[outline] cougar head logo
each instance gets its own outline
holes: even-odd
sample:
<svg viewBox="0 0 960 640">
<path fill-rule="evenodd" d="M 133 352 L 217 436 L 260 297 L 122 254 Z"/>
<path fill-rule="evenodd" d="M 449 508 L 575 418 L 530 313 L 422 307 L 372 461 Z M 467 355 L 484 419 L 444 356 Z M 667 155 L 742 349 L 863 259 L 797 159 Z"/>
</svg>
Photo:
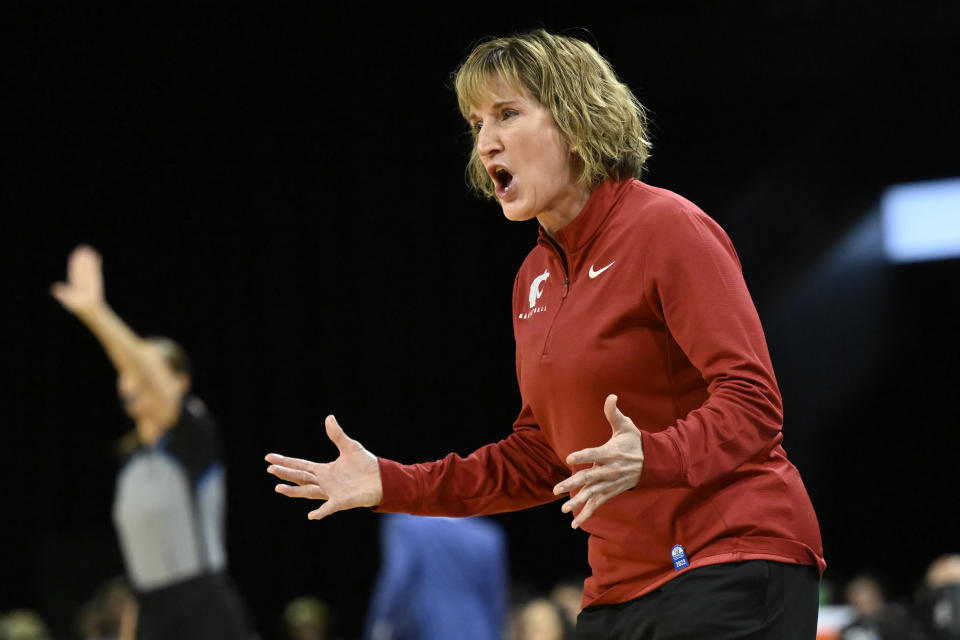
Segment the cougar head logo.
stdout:
<svg viewBox="0 0 960 640">
<path fill-rule="evenodd" d="M 529 301 L 531 309 L 535 307 L 537 301 L 541 296 L 543 292 L 541 286 L 547 279 L 550 275 L 547 269 L 543 273 L 534 279 L 531 285 L 529 295 Z"/>
</svg>

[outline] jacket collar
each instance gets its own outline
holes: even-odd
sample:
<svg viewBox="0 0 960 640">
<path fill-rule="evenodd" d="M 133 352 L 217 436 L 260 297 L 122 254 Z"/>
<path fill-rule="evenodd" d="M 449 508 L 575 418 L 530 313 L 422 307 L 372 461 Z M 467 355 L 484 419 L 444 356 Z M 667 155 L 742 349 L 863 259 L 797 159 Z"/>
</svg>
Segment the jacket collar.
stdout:
<svg viewBox="0 0 960 640">
<path fill-rule="evenodd" d="M 630 178 L 622 181 L 615 181 L 609 178 L 595 187 L 581 212 L 568 224 L 554 234 L 553 240 L 561 246 L 566 253 L 574 253 L 586 246 L 595 235 L 634 179 Z M 551 242 L 549 234 L 540 226 L 538 244 L 545 244 L 549 246 Z"/>
</svg>

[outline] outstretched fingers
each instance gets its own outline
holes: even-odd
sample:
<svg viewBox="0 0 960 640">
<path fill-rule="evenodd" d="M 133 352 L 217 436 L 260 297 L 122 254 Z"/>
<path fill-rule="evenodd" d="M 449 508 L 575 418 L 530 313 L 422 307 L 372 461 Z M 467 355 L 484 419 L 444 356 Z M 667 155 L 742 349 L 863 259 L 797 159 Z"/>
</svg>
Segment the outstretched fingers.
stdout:
<svg viewBox="0 0 960 640">
<path fill-rule="evenodd" d="M 610 487 L 615 481 L 607 481 L 601 482 L 594 482 L 584 487 L 562 505 L 561 510 L 565 513 L 579 511 L 585 507 L 587 503 L 599 496 L 604 494 L 609 491 Z"/>
<path fill-rule="evenodd" d="M 335 501 L 327 501 L 318 508 L 308 513 L 308 519 L 315 520 L 320 520 L 332 514 L 342 510 L 345 508 Z"/>
<path fill-rule="evenodd" d="M 310 471 L 318 464 L 309 460 L 284 456 L 280 454 L 270 453 L 265 456 L 265 460 L 275 466 L 306 471 Z"/>
<path fill-rule="evenodd" d="M 575 529 L 579 528 L 586 520 L 592 516 L 596 509 L 607 501 L 611 496 L 611 494 L 600 494 L 589 499 L 571 523 L 571 527 Z"/>
<path fill-rule="evenodd" d="M 314 499 L 327 501 L 308 514 L 309 519 L 318 520 L 338 511 L 357 507 L 377 505 L 382 498 L 382 483 L 377 459 L 358 442 L 347 436 L 334 416 L 330 415 L 324 420 L 327 437 L 338 447 L 340 454 L 333 462 L 318 463 L 303 459 L 291 458 L 274 453 L 268 454 L 265 458 L 270 465 L 266 471 L 289 484 L 276 484 L 275 491 L 289 497 Z"/>
<path fill-rule="evenodd" d="M 576 492 L 561 508 L 563 512 L 576 514 L 571 527 L 577 528 L 594 514 L 597 509 L 610 499 L 637 485 L 643 468 L 642 435 L 631 419 L 622 413 L 617 406 L 618 396 L 611 394 L 605 399 L 603 411 L 612 431 L 610 439 L 602 445 L 573 452 L 565 459 L 569 466 L 592 465 L 578 471 L 553 487 L 554 495 Z"/>
<path fill-rule="evenodd" d="M 614 436 L 619 433 L 628 432 L 636 430 L 636 426 L 631 419 L 621 412 L 617 406 L 618 398 L 614 393 L 607 396 L 604 405 L 604 413 L 606 418 L 611 426 Z"/>
<path fill-rule="evenodd" d="M 617 406 L 618 396 L 614 394 L 609 394 L 606 398 L 604 404 L 604 414 L 608 421 L 613 425 L 619 416 L 624 416 L 619 410 Z"/>
<path fill-rule="evenodd" d="M 340 453 L 343 453 L 345 448 L 355 442 L 347 436 L 334 415 L 329 415 L 325 420 L 325 427 L 328 438 L 334 443 Z"/>
<path fill-rule="evenodd" d="M 316 485 L 299 485 L 277 484 L 274 491 L 288 497 L 325 500 L 329 498 L 320 487 Z"/>
<path fill-rule="evenodd" d="M 573 498 L 563 505 L 562 510 L 566 512 L 577 512 L 576 516 L 571 524 L 572 528 L 579 528 L 586 520 L 592 516 L 597 509 L 610 499 L 622 493 L 630 487 L 629 482 L 621 478 L 586 487 Z"/>
<path fill-rule="evenodd" d="M 585 464 L 598 463 L 602 464 L 610 460 L 611 454 L 611 448 L 605 444 L 597 447 L 583 449 L 569 454 L 566 459 L 566 463 L 571 466 Z"/>
<path fill-rule="evenodd" d="M 554 495 L 559 495 L 570 492 L 579 487 L 592 484 L 617 480 L 621 475 L 618 469 L 608 466 L 595 466 L 581 470 L 565 480 L 557 484 L 553 489 Z"/>
<path fill-rule="evenodd" d="M 316 476 L 310 471 L 273 464 L 267 468 L 267 472 L 283 480 L 296 483 L 300 485 L 316 484 L 317 480 Z"/>
</svg>

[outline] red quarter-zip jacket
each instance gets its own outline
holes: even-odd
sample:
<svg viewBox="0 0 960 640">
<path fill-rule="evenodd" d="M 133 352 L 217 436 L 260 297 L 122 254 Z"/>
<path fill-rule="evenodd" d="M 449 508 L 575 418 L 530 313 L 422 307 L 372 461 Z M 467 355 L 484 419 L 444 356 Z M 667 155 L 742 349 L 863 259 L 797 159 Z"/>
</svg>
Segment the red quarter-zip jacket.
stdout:
<svg viewBox="0 0 960 640">
<path fill-rule="evenodd" d="M 719 563 L 761 559 L 825 567 L 818 522 L 800 477 L 781 446 L 782 404 L 760 322 L 729 238 L 715 222 L 685 198 L 635 180 L 607 181 L 596 187 L 582 212 L 551 239 L 544 231 L 516 275 L 513 299 L 516 364 L 523 408 L 509 436 L 464 458 L 453 453 L 436 462 L 410 465 L 379 459 L 384 495 L 378 510 L 461 517 L 516 510 L 556 500 L 551 488 L 576 470 L 563 462 L 571 452 L 605 443 L 613 433 L 602 411 L 609 393 L 619 395 L 618 407 L 641 429 L 645 461 L 639 485 L 602 505 L 582 526 L 590 534 L 588 558 L 593 573 L 584 585 L 583 606 L 623 602 L 641 596 L 678 575 L 671 551 L 680 544 L 690 563 L 681 570 Z"/>
</svg>

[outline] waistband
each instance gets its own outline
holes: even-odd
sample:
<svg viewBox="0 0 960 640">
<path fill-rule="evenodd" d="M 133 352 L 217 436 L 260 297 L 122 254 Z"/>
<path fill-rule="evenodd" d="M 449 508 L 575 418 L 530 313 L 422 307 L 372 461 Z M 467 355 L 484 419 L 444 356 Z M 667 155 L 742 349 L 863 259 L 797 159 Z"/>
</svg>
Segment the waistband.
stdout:
<svg viewBox="0 0 960 640">
<path fill-rule="evenodd" d="M 166 586 L 146 591 L 134 590 L 135 595 L 141 606 L 159 607 L 201 595 L 210 591 L 225 588 L 231 588 L 231 581 L 224 571 L 214 573 L 207 573 Z"/>
</svg>

